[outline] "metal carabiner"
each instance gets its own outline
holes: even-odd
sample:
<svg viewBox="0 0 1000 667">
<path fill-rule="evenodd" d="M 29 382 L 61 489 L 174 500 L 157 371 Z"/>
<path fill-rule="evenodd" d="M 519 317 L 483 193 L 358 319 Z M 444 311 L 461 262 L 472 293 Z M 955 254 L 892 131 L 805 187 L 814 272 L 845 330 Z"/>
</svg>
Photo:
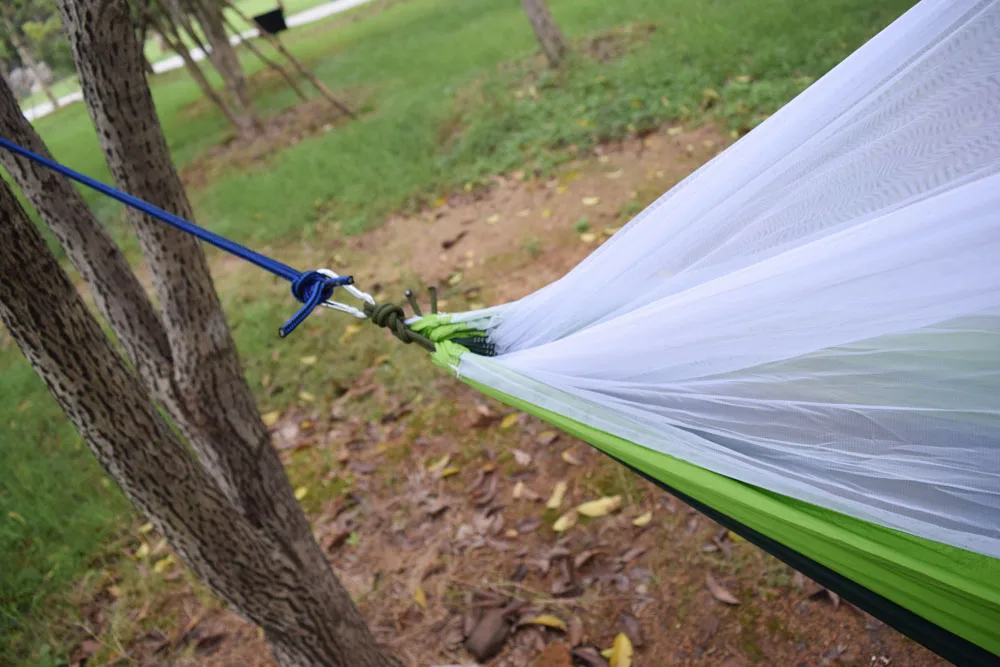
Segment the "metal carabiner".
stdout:
<svg viewBox="0 0 1000 667">
<path fill-rule="evenodd" d="M 327 300 L 320 304 L 324 307 L 344 312 L 360 319 L 367 319 L 368 315 L 362 310 L 352 306 L 333 300 Z M 373 297 L 369 294 L 362 291 L 353 285 L 344 285 L 337 288 L 346 291 L 360 301 L 367 303 L 374 307 L 376 303 Z M 329 269 L 318 269 L 317 272 L 331 278 L 340 278 L 341 276 L 335 272 Z"/>
</svg>

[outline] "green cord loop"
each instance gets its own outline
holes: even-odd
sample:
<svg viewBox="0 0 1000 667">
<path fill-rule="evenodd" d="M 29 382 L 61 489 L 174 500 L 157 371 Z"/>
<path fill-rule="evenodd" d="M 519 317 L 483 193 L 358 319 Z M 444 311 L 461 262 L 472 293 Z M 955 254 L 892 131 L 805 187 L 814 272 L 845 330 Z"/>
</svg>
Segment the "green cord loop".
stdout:
<svg viewBox="0 0 1000 667">
<path fill-rule="evenodd" d="M 436 349 L 435 343 L 422 335 L 411 330 L 405 323 L 405 313 L 401 307 L 395 304 L 389 303 L 374 305 L 365 303 L 364 310 L 372 322 L 378 326 L 389 329 L 396 338 L 407 344 L 416 343 L 433 353 Z"/>
</svg>

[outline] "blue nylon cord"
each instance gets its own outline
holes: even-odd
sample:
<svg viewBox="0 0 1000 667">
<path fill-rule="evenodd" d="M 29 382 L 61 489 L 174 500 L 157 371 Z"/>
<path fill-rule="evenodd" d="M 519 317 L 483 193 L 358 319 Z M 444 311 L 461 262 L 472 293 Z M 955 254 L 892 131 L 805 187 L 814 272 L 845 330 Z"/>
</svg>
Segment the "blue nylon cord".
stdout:
<svg viewBox="0 0 1000 667">
<path fill-rule="evenodd" d="M 290 333 L 320 304 L 331 297 L 336 286 L 353 284 L 353 277 L 347 276 L 333 278 L 315 271 L 301 272 L 281 262 L 261 254 L 156 206 L 89 177 L 0 137 L 0 147 L 46 167 L 160 221 L 164 222 L 207 243 L 242 259 L 291 282 L 293 295 L 304 305 L 278 330 L 282 338 Z"/>
</svg>

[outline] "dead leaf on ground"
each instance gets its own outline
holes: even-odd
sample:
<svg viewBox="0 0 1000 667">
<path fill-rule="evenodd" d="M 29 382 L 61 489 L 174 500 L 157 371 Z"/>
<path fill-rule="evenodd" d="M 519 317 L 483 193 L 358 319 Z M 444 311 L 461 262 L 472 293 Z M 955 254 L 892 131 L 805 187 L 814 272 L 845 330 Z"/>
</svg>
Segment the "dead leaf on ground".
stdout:
<svg viewBox="0 0 1000 667">
<path fill-rule="evenodd" d="M 584 630 L 582 622 L 577 616 L 573 616 L 568 623 L 568 640 L 570 647 L 576 647 L 583 641 Z"/>
<path fill-rule="evenodd" d="M 576 510 L 573 510 L 559 517 L 554 523 L 552 527 L 553 531 L 558 532 L 565 532 L 574 526 L 577 522 L 578 514 Z"/>
<path fill-rule="evenodd" d="M 650 523 L 652 516 L 652 512 L 646 512 L 632 521 L 633 525 L 637 527 L 643 527 Z"/>
<path fill-rule="evenodd" d="M 468 230 L 463 230 L 452 238 L 441 241 L 441 247 L 446 250 L 451 248 L 464 238 L 468 234 Z"/>
<path fill-rule="evenodd" d="M 574 566 L 579 569 L 585 565 L 596 555 L 603 552 L 598 549 L 590 549 L 576 555 L 574 559 Z"/>
<path fill-rule="evenodd" d="M 629 638 L 633 646 L 640 649 L 644 644 L 644 637 L 640 623 L 634 616 L 627 614 L 622 614 L 619 618 L 619 623 L 625 633 Z"/>
<path fill-rule="evenodd" d="M 551 444 L 556 441 L 559 437 L 559 432 L 552 430 L 547 430 L 539 433 L 537 437 L 537 441 L 540 445 L 547 446 Z"/>
<path fill-rule="evenodd" d="M 706 584 L 710 592 L 715 599 L 726 604 L 733 605 L 739 605 L 742 603 L 734 595 L 715 580 L 711 573 L 706 573 Z"/>
<path fill-rule="evenodd" d="M 464 644 L 467 651 L 479 662 L 485 662 L 498 654 L 502 649 L 510 631 L 510 622 L 508 618 L 508 611 L 505 607 L 500 609 L 492 609 L 484 613 L 469 635 Z"/>
<path fill-rule="evenodd" d="M 567 482 L 563 481 L 558 481 L 555 486 L 553 492 L 548 501 L 546 507 L 549 509 L 558 509 L 561 505 L 566 492 L 568 488 Z"/>
<path fill-rule="evenodd" d="M 514 426 L 518 421 L 519 417 L 519 413 L 514 412 L 508 415 L 503 418 L 500 424 L 500 430 L 507 430 Z"/>
<path fill-rule="evenodd" d="M 622 496 L 617 495 L 615 496 L 608 496 L 581 504 L 577 506 L 576 511 L 585 516 L 594 518 L 606 516 L 620 508 L 622 504 Z"/>
<path fill-rule="evenodd" d="M 564 632 L 568 631 L 567 625 L 559 618 L 550 614 L 543 614 L 523 619 L 519 622 L 518 626 L 529 625 L 539 625 L 555 629 Z"/>
<path fill-rule="evenodd" d="M 572 655 L 577 664 L 587 667 L 608 667 L 607 661 L 601 656 L 599 651 L 593 646 L 577 647 L 572 651 Z"/>
<path fill-rule="evenodd" d="M 631 667 L 632 663 L 633 649 L 631 642 L 625 633 L 619 633 L 615 638 L 612 648 L 608 657 L 609 667 Z"/>
<path fill-rule="evenodd" d="M 512 453 L 518 465 L 525 467 L 529 466 L 532 460 L 531 455 L 524 451 L 519 449 L 513 449 Z"/>
<path fill-rule="evenodd" d="M 633 547 L 626 551 L 621 557 L 622 563 L 628 563 L 637 558 L 646 552 L 647 548 L 645 547 Z"/>
<path fill-rule="evenodd" d="M 542 525 L 542 521 L 538 518 L 533 517 L 520 520 L 515 526 L 519 534 L 524 534 L 532 532 L 538 529 Z"/>
<path fill-rule="evenodd" d="M 575 454 L 571 450 L 566 450 L 561 453 L 561 458 L 567 463 L 574 466 L 579 466 L 583 464 L 583 461 Z"/>
</svg>

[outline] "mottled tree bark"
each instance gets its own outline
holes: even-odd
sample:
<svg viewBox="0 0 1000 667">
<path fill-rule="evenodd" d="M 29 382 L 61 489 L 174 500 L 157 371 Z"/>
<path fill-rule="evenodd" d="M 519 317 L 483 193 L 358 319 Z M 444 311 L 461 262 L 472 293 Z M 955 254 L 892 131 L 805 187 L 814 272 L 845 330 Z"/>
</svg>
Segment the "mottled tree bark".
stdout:
<svg viewBox="0 0 1000 667">
<path fill-rule="evenodd" d="M 209 48 L 208 56 L 223 80 L 237 111 L 242 130 L 249 132 L 255 132 L 261 129 L 260 121 L 256 114 L 248 83 L 239 60 L 229 40 L 223 20 L 221 5 L 215 0 L 189 0 L 188 5 L 207 39 Z"/>
<path fill-rule="evenodd" d="M 545 4 L 545 0 L 522 0 L 522 5 L 528 17 L 541 48 L 551 67 L 559 67 L 565 58 L 567 51 L 566 41 L 562 33 Z"/>
<path fill-rule="evenodd" d="M 320 582 L 309 577 L 313 563 L 303 562 L 296 549 L 268 534 L 232 505 L 213 479 L 196 462 L 158 414 L 145 389 L 121 360 L 5 182 L 0 182 L 0 318 L 107 472 L 163 535 L 186 563 L 221 597 L 263 629 L 281 665 L 356 667 L 399 667 L 397 662 L 380 650 L 346 592 L 332 576 Z"/>
<path fill-rule="evenodd" d="M 97 308 L 109 323 L 148 390 L 169 408 L 176 402 L 172 384 L 172 364 L 168 339 L 157 314 L 123 255 L 89 208 L 83 198 L 67 179 L 37 164 L 0 150 L 0 161 L 48 226 L 90 288 Z M 0 79 L 0 136 L 45 157 L 52 157 L 31 124 L 24 117 L 13 93 L 5 80 Z"/>
<path fill-rule="evenodd" d="M 177 404 L 174 416 L 201 463 L 200 483 L 207 480 L 263 544 L 260 548 L 281 553 L 294 570 L 273 590 L 274 608 L 258 607 L 257 593 L 231 586 L 261 586 L 260 581 L 234 578 L 208 582 L 248 618 L 261 625 L 282 665 L 345 664 L 391 664 L 388 658 L 350 656 L 349 646 L 377 655 L 375 645 L 351 601 L 331 571 L 298 504 L 247 385 L 204 256 L 194 238 L 130 210 L 128 215 L 150 268 L 172 363 L 171 381 Z M 58 0 L 80 77 L 81 87 L 114 180 L 119 187 L 168 211 L 191 219 L 193 214 L 162 134 L 142 68 L 142 59 L 125 0 Z M 231 558 L 242 557 L 245 536 L 233 535 L 218 546 Z M 90 385 L 99 396 L 101 381 Z M 216 569 L 199 571 L 219 576 Z M 304 625 L 303 613 L 312 619 Z"/>
</svg>

